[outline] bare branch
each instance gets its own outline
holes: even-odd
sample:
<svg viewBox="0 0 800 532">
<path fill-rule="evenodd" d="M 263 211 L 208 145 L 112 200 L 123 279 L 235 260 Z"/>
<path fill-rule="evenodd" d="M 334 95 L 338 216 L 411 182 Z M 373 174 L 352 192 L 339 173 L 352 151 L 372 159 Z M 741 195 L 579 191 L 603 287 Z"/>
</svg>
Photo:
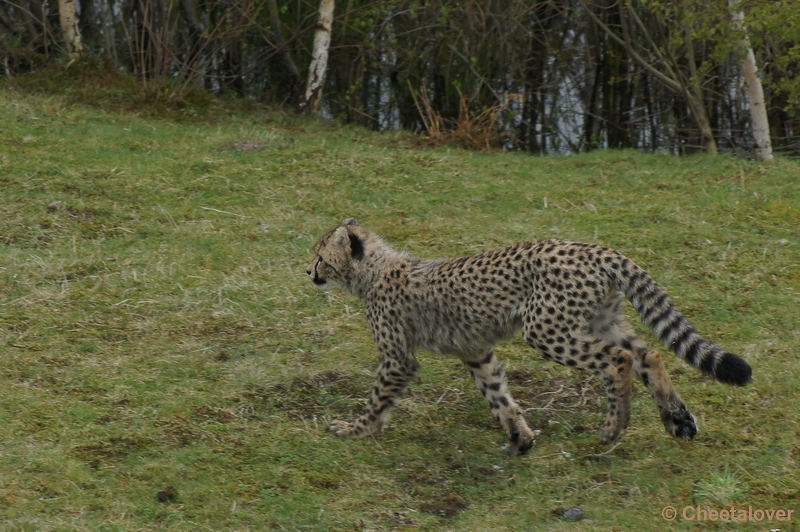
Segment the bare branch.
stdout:
<svg viewBox="0 0 800 532">
<path fill-rule="evenodd" d="M 680 93 L 684 92 L 680 83 L 675 79 L 669 77 L 654 67 L 646 60 L 639 55 L 632 47 L 629 43 L 622 39 L 594 14 L 584 0 L 580 0 L 580 2 L 595 24 L 599 27 L 610 37 L 622 46 L 623 46 L 633 59 L 665 85 L 672 90 Z"/>
<path fill-rule="evenodd" d="M 302 77 L 292 58 L 287 44 L 284 39 L 278 10 L 276 0 L 267 0 L 268 7 L 270 12 L 270 20 L 272 28 L 272 32 L 276 47 L 284 63 L 295 82 L 299 85 L 302 81 Z"/>
</svg>

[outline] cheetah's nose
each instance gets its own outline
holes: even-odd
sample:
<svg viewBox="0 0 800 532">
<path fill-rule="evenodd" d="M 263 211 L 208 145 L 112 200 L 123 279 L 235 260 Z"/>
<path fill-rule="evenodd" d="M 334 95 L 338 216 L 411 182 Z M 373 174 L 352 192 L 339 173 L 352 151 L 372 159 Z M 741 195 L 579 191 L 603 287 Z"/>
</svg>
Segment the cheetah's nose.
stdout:
<svg viewBox="0 0 800 532">
<path fill-rule="evenodd" d="M 310 269 L 307 269 L 306 272 L 308 276 L 309 274 L 309 277 L 312 273 Z"/>
</svg>

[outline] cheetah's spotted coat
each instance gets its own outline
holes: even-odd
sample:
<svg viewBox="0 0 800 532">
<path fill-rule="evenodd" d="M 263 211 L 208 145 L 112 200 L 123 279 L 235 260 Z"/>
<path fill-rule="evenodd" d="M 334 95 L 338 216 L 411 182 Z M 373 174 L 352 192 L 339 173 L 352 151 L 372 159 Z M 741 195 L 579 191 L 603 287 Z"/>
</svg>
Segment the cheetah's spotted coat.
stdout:
<svg viewBox="0 0 800 532">
<path fill-rule="evenodd" d="M 334 421 L 330 429 L 340 436 L 365 437 L 381 428 L 418 368 L 415 353 L 417 348 L 460 357 L 508 435 L 510 453 L 521 454 L 532 448 L 534 437 L 506 386 L 503 370 L 493 352 L 494 345 L 522 330 L 524 340 L 551 361 L 591 371 L 601 379 L 607 391 L 608 413 L 600 431 L 600 441 L 610 445 L 619 440 L 629 421 L 633 374 L 643 382 L 656 402 L 664 426 L 671 435 L 690 441 L 697 433 L 695 421 L 672 386 L 659 355 L 636 336 L 620 311 L 625 296 L 630 300 L 639 315 L 661 341 L 685 361 L 726 384 L 743 385 L 750 381 L 751 369 L 743 359 L 703 339 L 676 308 L 664 290 L 640 267 L 618 252 L 598 245 L 553 240 L 525 243 L 464 258 L 420 261 L 392 249 L 378 236 L 349 218 L 322 239 L 307 273 L 318 287 L 336 286 L 366 301 L 366 313 L 379 354 L 377 376 L 366 412 L 354 422 Z"/>
</svg>

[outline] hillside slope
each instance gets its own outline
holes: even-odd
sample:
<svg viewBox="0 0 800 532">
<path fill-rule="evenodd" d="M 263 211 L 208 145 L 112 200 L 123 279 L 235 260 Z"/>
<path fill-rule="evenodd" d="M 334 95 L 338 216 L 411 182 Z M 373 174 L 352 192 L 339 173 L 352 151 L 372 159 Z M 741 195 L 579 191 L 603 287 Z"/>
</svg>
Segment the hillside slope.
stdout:
<svg viewBox="0 0 800 532">
<path fill-rule="evenodd" d="M 800 458 L 800 312 L 800 164 L 783 159 L 768 165 L 721 157 L 676 158 L 630 152 L 605 152 L 550 158 L 418 148 L 404 136 L 386 135 L 261 110 L 211 120 L 139 117 L 66 104 L 61 96 L 33 96 L 0 89 L 0 528 L 11 530 L 663 530 L 662 507 L 798 509 L 797 465 Z M 380 436 L 362 441 L 342 441 L 324 431 L 329 418 L 357 416 L 370 388 L 376 358 L 361 303 L 336 291 L 317 292 L 304 274 L 316 239 L 349 215 L 382 234 L 391 243 L 421 257 L 460 256 L 523 240 L 555 237 L 601 243 L 619 249 L 650 271 L 704 336 L 741 355 L 754 367 L 753 384 L 741 389 L 716 384 L 660 348 L 677 389 L 698 420 L 700 434 L 694 444 L 669 439 L 645 390 L 636 385 L 631 426 L 618 447 L 602 447 L 596 436 L 605 408 L 602 389 L 590 376 L 548 364 L 519 339 L 498 348 L 516 397 L 540 435 L 530 455 L 512 460 L 500 449 L 505 437 L 460 362 L 420 352 L 421 376 Z M 573 526 L 560 518 L 566 508 L 581 506 L 588 520 Z M 764 523 L 737 524 L 737 530 L 765 529 Z M 690 527 L 679 515 L 673 526 Z"/>
</svg>

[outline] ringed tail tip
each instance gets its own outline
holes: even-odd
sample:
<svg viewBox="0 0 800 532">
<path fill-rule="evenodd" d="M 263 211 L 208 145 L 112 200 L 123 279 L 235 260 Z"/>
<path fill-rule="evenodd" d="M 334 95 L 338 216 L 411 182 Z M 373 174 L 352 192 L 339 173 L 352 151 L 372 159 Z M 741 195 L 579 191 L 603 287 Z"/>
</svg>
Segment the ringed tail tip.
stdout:
<svg viewBox="0 0 800 532">
<path fill-rule="evenodd" d="M 718 380 L 724 383 L 739 386 L 743 386 L 749 383 L 752 377 L 752 370 L 745 360 L 738 356 L 731 353 L 726 352 L 721 359 L 715 370 L 714 375 Z"/>
</svg>

